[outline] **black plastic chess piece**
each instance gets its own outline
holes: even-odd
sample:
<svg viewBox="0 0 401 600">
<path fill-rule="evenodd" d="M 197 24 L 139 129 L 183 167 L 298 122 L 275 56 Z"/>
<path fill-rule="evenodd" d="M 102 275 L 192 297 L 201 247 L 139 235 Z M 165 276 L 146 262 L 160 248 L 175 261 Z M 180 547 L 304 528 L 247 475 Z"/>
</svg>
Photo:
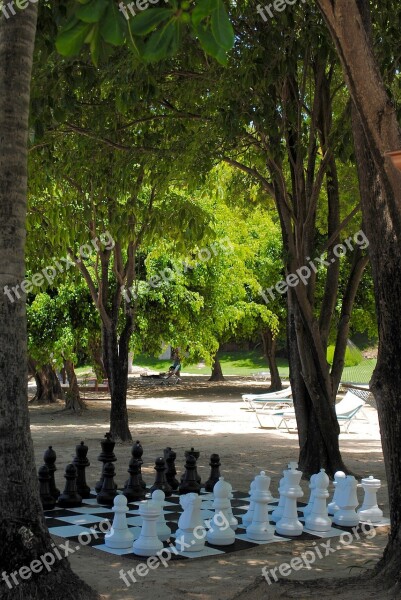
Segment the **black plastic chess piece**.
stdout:
<svg viewBox="0 0 401 600">
<path fill-rule="evenodd" d="M 59 497 L 57 502 L 59 506 L 67 508 L 72 508 L 80 506 L 82 503 L 82 498 L 77 492 L 77 487 L 76 483 L 77 477 L 77 470 L 74 464 L 71 463 L 66 466 L 65 475 L 66 483 L 64 491 Z"/>
<path fill-rule="evenodd" d="M 172 495 L 172 489 L 170 485 L 167 481 L 165 472 L 166 470 L 166 463 L 163 457 L 158 457 L 155 462 L 156 477 L 155 481 L 153 485 L 149 490 L 151 494 L 156 490 L 162 490 L 167 498 Z"/>
<path fill-rule="evenodd" d="M 113 505 L 115 496 L 117 495 L 116 487 L 114 482 L 115 470 L 113 463 L 105 463 L 103 471 L 104 476 L 102 488 L 97 497 L 97 503 L 102 505 L 111 506 Z"/>
<path fill-rule="evenodd" d="M 164 457 L 166 464 L 166 479 L 169 484 L 174 491 L 178 489 L 179 483 L 175 476 L 176 476 L 177 472 L 175 467 L 176 453 L 171 447 L 164 448 Z"/>
<path fill-rule="evenodd" d="M 213 492 L 214 485 L 219 481 L 219 477 L 221 476 L 220 471 L 221 462 L 220 464 L 220 458 L 218 454 L 212 454 L 210 457 L 210 462 L 209 464 L 211 468 L 210 476 L 208 480 L 206 481 L 205 486 L 205 490 L 208 492 Z"/>
<path fill-rule="evenodd" d="M 90 487 L 87 485 L 86 480 L 85 469 L 91 465 L 87 457 L 88 449 L 88 445 L 87 447 L 82 440 L 81 443 L 76 446 L 76 455 L 73 460 L 73 464 L 77 467 L 77 490 L 79 495 L 83 498 L 90 498 L 91 494 L 90 491 Z"/>
<path fill-rule="evenodd" d="M 142 486 L 142 482 L 140 478 L 140 464 L 138 460 L 134 458 L 131 458 L 128 471 L 130 476 L 123 490 L 123 494 L 127 497 L 128 502 L 134 502 L 145 499 L 146 492 Z"/>
<path fill-rule="evenodd" d="M 55 482 L 55 472 L 57 469 L 55 464 L 56 460 L 56 453 L 50 445 L 44 454 L 44 464 L 48 467 L 50 479 L 49 482 L 49 488 L 51 496 L 57 500 L 60 494 L 60 490 L 56 487 Z"/>
<path fill-rule="evenodd" d="M 141 470 L 143 462 L 142 458 L 143 452 L 143 448 L 139 440 L 137 440 L 133 446 L 131 451 L 132 457 L 138 461 L 139 463 L 139 475 L 142 487 L 146 490 L 146 484 L 144 480 L 143 479 Z"/>
<path fill-rule="evenodd" d="M 42 504 L 44 510 L 53 510 L 56 504 L 56 500 L 50 493 L 50 487 L 49 489 L 50 476 L 48 466 L 44 465 L 39 469 L 38 474 L 40 497 Z"/>
<path fill-rule="evenodd" d="M 179 486 L 179 494 L 181 495 L 189 493 L 195 493 L 200 494 L 201 487 L 196 478 L 196 458 L 192 455 L 188 455 L 186 459 L 185 468 L 185 472 L 182 480 Z"/>
<path fill-rule="evenodd" d="M 199 451 L 195 451 L 194 448 L 189 449 L 191 450 L 185 451 L 185 457 L 192 456 L 196 459 L 196 462 L 199 459 L 200 453 Z M 197 481 L 200 486 L 201 483 L 201 478 L 198 473 L 197 470 L 197 469 L 195 465 L 195 476 Z"/>
<path fill-rule="evenodd" d="M 106 463 L 114 463 L 117 459 L 114 453 L 115 442 L 112 438 L 110 432 L 106 433 L 104 438 L 101 442 L 102 451 L 98 457 L 98 460 L 102 462 L 103 464 L 100 480 L 95 484 L 95 489 L 98 494 L 102 488 L 104 476 L 104 467 Z"/>
</svg>

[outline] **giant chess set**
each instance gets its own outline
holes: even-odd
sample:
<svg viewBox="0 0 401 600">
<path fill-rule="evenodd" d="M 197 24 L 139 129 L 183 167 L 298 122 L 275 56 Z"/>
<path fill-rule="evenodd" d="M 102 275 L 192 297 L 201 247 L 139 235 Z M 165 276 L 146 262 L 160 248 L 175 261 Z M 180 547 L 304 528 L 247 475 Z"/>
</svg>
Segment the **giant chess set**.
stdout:
<svg viewBox="0 0 401 600">
<path fill-rule="evenodd" d="M 274 498 L 270 490 L 270 477 L 262 470 L 250 484 L 249 494 L 233 490 L 231 485 L 220 473 L 220 456 L 212 453 L 209 463 L 211 470 L 209 479 L 203 484 L 197 470 L 197 464 L 200 454 L 192 448 L 185 452 L 185 470 L 180 480 L 176 478 L 176 454 L 169 446 L 155 462 L 156 477 L 153 485 L 148 490 L 141 473 L 143 449 L 139 441 L 133 445 L 128 469 L 129 477 L 119 491 L 114 480 L 115 444 L 109 433 L 101 442 L 102 451 L 97 459 L 103 464 L 100 478 L 93 491 L 86 483 L 86 469 L 91 465 L 87 459 L 88 447 L 82 442 L 76 448 L 76 457 L 65 469 L 65 490 L 61 493 L 55 484 L 56 454 L 51 446 L 45 453 L 43 466 L 39 470 L 40 493 L 50 534 L 69 539 L 77 551 L 83 543 L 97 550 L 138 560 L 158 554 L 164 548 L 174 549 L 172 559 L 191 559 L 239 551 L 265 544 L 287 541 L 338 537 L 345 531 L 390 525 L 377 503 L 377 493 L 382 483 L 372 476 L 364 478 L 359 486 L 355 477 L 339 472 L 335 474 L 333 497 L 328 504 L 330 481 L 324 469 L 311 477 L 309 503 L 301 503 L 304 493 L 300 485 L 302 474 L 295 463 L 290 463 L 279 483 L 278 498 Z M 358 510 L 358 486 L 364 490 L 363 503 Z"/>
</svg>

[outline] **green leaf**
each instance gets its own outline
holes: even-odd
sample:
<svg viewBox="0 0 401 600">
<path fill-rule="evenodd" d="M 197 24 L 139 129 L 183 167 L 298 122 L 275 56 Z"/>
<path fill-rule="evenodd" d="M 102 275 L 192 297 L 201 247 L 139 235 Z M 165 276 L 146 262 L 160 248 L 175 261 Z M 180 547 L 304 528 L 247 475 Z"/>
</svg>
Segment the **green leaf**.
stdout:
<svg viewBox="0 0 401 600">
<path fill-rule="evenodd" d="M 213 13 L 216 8 L 215 0 L 199 0 L 196 6 L 192 12 L 192 24 L 196 27 L 200 24 L 202 20 L 208 17 Z"/>
<path fill-rule="evenodd" d="M 201 45 L 204 50 L 208 54 L 212 56 L 221 64 L 225 66 L 227 65 L 227 56 L 225 51 L 222 47 L 218 45 L 210 29 L 201 25 L 196 29 L 196 33 L 199 39 Z"/>
<path fill-rule="evenodd" d="M 125 19 L 121 13 L 117 8 L 117 5 L 112 1 L 108 6 L 107 10 L 100 23 L 100 34 L 105 41 L 113 45 L 118 46 L 123 44 L 125 37 Z"/>
<path fill-rule="evenodd" d="M 170 9 L 149 9 L 135 16 L 131 24 L 131 30 L 134 35 L 144 36 L 148 34 L 152 31 L 161 23 L 166 20 L 171 18 L 174 13 L 174 11 Z"/>
<path fill-rule="evenodd" d="M 66 30 L 61 30 L 56 40 L 56 47 L 59 53 L 65 56 L 72 56 L 78 54 L 92 26 L 90 23 L 85 23 L 81 21 L 76 23 L 73 27 L 70 27 Z"/>
<path fill-rule="evenodd" d="M 227 51 L 231 50 L 234 44 L 235 39 L 234 35 L 234 31 L 222 0 L 218 0 L 216 10 L 212 13 L 211 22 L 213 34 L 218 44 Z"/>
<path fill-rule="evenodd" d="M 179 25 L 176 20 L 171 19 L 164 27 L 151 35 L 145 46 L 143 54 L 143 58 L 148 61 L 156 61 L 170 56 L 173 51 L 176 44 L 177 34 L 176 30 Z"/>
<path fill-rule="evenodd" d="M 109 0 L 90 0 L 89 2 L 77 8 L 75 15 L 82 21 L 89 23 L 97 23 L 101 18 L 106 9 L 110 3 Z"/>
<path fill-rule="evenodd" d="M 98 24 L 94 26 L 94 30 L 90 43 L 90 49 L 92 60 L 95 66 L 98 66 L 99 62 L 101 46 L 101 42 L 99 30 L 99 26 Z"/>
</svg>

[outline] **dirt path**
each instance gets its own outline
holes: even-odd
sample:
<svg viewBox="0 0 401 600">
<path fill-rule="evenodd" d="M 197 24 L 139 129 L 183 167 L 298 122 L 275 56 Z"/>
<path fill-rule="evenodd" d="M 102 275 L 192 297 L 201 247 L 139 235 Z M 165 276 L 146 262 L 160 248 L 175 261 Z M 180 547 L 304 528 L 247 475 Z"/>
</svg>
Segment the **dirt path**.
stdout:
<svg viewBox="0 0 401 600">
<path fill-rule="evenodd" d="M 177 453 L 177 470 L 182 473 L 184 451 L 192 446 L 201 452 L 199 472 L 203 480 L 209 476 L 208 458 L 214 451 L 220 454 L 223 474 L 232 484 L 235 489 L 248 491 L 250 482 L 258 471 L 265 470 L 272 478 L 271 490 L 275 491 L 283 469 L 289 461 L 296 460 L 298 452 L 297 435 L 259 427 L 254 414 L 247 412 L 241 400 L 241 394 L 250 390 L 265 391 L 265 384 L 232 377 L 222 384 L 211 384 L 201 377 L 187 377 L 181 385 L 157 388 L 142 387 L 136 379 L 129 392 L 130 427 L 134 437 L 140 440 L 144 448 L 144 477 L 150 484 L 154 478 L 153 461 L 167 445 L 173 447 Z M 69 558 L 73 568 L 87 583 L 99 591 L 106 600 L 175 600 L 182 597 L 191 600 L 229 600 L 260 577 L 262 568 L 273 569 L 306 551 L 316 551 L 309 541 L 266 545 L 247 551 L 228 554 L 220 558 L 206 558 L 169 564 L 168 568 L 160 567 L 127 588 L 119 577 L 120 569 L 127 570 L 135 566 L 134 561 L 121 557 L 116 558 L 85 546 Z M 89 446 L 88 484 L 93 486 L 101 471 L 97 459 L 100 449 L 99 441 L 108 430 L 109 400 L 88 400 L 89 410 L 81 416 L 58 413 L 62 405 L 47 407 L 31 407 L 31 421 L 37 465 L 42 464 L 43 451 L 52 444 L 58 455 L 57 484 L 63 486 L 62 469 L 73 458 L 75 445 L 83 439 Z M 319 577 L 345 577 L 370 566 L 378 560 L 386 543 L 387 530 L 381 528 L 373 539 L 354 540 L 329 556 L 317 559 L 312 568 L 291 572 L 287 578 L 309 580 Z M 379 502 L 388 513 L 383 461 L 376 412 L 368 407 L 370 425 L 358 423 L 355 433 L 341 435 L 341 448 L 348 467 L 363 476 L 372 474 L 382 479 L 384 485 L 379 494 Z M 130 445 L 116 445 L 116 481 L 126 480 L 130 451 Z M 264 581 L 240 597 L 249 600 L 285 597 Z M 315 596 L 300 590 L 301 595 L 288 597 L 310 598 Z M 304 493 L 308 495 L 307 482 L 302 482 Z"/>
</svg>

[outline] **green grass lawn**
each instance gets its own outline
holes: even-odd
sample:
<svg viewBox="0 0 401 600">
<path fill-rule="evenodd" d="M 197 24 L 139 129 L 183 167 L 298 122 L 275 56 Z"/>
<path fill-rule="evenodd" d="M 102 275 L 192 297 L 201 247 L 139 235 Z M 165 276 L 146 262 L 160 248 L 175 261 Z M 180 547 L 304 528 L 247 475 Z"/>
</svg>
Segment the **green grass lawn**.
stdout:
<svg viewBox="0 0 401 600">
<path fill-rule="evenodd" d="M 223 352 L 218 355 L 221 362 L 224 375 L 229 375 L 250 376 L 254 373 L 269 370 L 264 357 L 259 353 L 254 351 L 248 352 Z M 166 371 L 172 363 L 171 361 L 165 361 L 142 355 L 137 355 L 134 359 L 134 365 L 137 366 L 147 367 L 157 371 Z M 196 364 L 190 365 L 184 363 L 182 370 L 183 372 L 193 374 L 211 374 L 211 369 L 209 366 L 199 367 Z M 279 368 L 282 373 L 283 377 L 288 376 L 288 362 L 283 359 L 278 359 Z"/>
<path fill-rule="evenodd" d="M 251 376 L 255 373 L 269 370 L 262 354 L 256 351 L 242 352 L 223 352 L 219 354 L 219 357 L 224 375 Z M 343 374 L 342 381 L 357 383 L 368 383 L 372 375 L 373 370 L 376 364 L 376 360 L 363 360 L 361 364 L 351 367 L 345 367 Z M 172 362 L 168 360 L 159 360 L 156 358 L 144 355 L 137 355 L 134 359 L 134 365 L 157 371 L 163 372 L 167 371 Z M 211 371 L 209 366 L 199 367 L 196 364 L 190 365 L 184 363 L 182 370 L 184 373 L 210 375 Z M 279 370 L 281 377 L 285 378 L 289 377 L 288 360 L 279 358 L 277 361 Z M 75 370 L 80 378 L 91 371 L 91 367 L 81 367 Z"/>
</svg>

